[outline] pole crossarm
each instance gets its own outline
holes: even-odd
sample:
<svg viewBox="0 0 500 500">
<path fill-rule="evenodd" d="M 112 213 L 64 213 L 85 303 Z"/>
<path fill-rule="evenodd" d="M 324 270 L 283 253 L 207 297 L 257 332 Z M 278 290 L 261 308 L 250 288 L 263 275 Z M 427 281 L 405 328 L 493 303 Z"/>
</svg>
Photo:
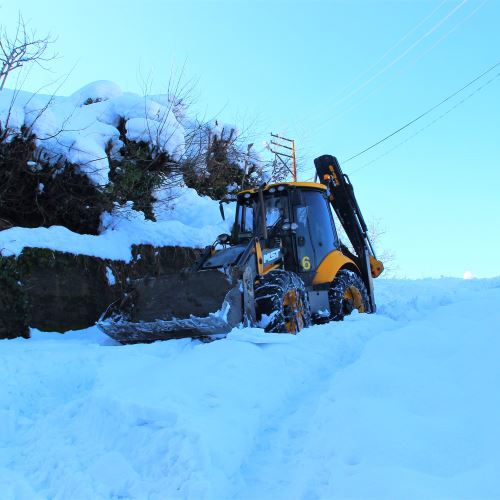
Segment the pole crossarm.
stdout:
<svg viewBox="0 0 500 500">
<path fill-rule="evenodd" d="M 269 147 L 270 151 L 275 154 L 276 159 L 279 159 L 281 163 L 285 166 L 286 170 L 291 173 L 293 181 L 296 182 L 297 180 L 296 155 L 295 157 L 295 140 L 287 138 L 274 133 L 270 133 L 271 137 L 278 140 L 271 140 L 270 144 L 276 148 Z M 292 169 L 290 169 L 287 163 L 283 160 L 283 156 L 292 160 Z M 285 141 L 289 144 L 284 144 L 279 141 Z"/>
<path fill-rule="evenodd" d="M 287 149 L 291 151 L 293 150 L 293 148 L 285 145 L 283 145 L 274 141 L 270 141 L 271 144 Z"/>
<path fill-rule="evenodd" d="M 281 139 L 289 142 L 293 142 L 293 139 L 286 138 L 277 134 L 271 133 L 270 134 L 271 136 L 275 138 Z"/>
</svg>

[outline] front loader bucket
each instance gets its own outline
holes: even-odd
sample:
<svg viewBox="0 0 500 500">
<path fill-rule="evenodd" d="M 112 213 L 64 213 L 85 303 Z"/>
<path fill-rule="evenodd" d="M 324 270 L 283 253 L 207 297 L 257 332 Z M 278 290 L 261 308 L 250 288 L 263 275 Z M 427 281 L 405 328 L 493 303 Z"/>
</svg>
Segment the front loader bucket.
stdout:
<svg viewBox="0 0 500 500">
<path fill-rule="evenodd" d="M 203 271 L 161 275 L 157 277 L 139 279 L 134 282 L 131 290 L 120 300 L 110 305 L 98 323 L 98 327 L 112 338 L 122 343 L 144 343 L 186 337 L 201 337 L 222 335 L 227 333 L 242 320 L 242 300 L 239 284 L 231 282 L 223 272 L 216 270 Z"/>
</svg>

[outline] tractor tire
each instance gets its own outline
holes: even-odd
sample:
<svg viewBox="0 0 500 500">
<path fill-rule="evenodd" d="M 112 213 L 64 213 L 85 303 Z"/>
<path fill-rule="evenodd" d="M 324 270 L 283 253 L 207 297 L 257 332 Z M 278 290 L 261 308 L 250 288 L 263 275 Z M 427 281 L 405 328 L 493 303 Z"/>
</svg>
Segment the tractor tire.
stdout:
<svg viewBox="0 0 500 500">
<path fill-rule="evenodd" d="M 341 321 L 355 309 L 362 313 L 369 310 L 369 299 L 366 287 L 361 277 L 356 272 L 342 268 L 337 274 L 331 285 L 329 292 L 329 299 L 331 314 L 330 319 L 334 321 Z"/>
<path fill-rule="evenodd" d="M 257 320 L 259 324 L 264 326 L 266 332 L 285 333 L 290 333 L 294 334 L 311 325 L 311 316 L 309 300 L 304 283 L 300 277 L 295 273 L 282 270 L 273 270 L 262 278 L 254 287 Z"/>
</svg>

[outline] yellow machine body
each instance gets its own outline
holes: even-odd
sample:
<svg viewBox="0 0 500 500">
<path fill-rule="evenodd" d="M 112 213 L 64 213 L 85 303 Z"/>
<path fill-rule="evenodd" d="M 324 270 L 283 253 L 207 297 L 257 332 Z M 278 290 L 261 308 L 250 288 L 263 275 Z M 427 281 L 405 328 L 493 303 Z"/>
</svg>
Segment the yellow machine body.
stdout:
<svg viewBox="0 0 500 500">
<path fill-rule="evenodd" d="M 324 284 L 333 282 L 334 279 L 340 269 L 350 269 L 359 273 L 359 269 L 352 259 L 343 254 L 340 250 L 334 250 L 324 259 L 317 268 L 312 283 L 314 285 Z"/>
</svg>

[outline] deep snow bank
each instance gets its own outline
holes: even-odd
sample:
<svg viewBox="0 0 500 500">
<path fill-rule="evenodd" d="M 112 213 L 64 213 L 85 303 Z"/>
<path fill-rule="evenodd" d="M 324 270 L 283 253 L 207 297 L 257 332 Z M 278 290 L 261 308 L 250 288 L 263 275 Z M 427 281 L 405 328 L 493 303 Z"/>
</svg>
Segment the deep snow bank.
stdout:
<svg viewBox="0 0 500 500">
<path fill-rule="evenodd" d="M 27 228 L 15 227 L 0 232 L 0 256 L 20 255 L 24 247 L 44 248 L 77 254 L 93 256 L 108 259 L 130 261 L 132 245 L 149 244 L 157 247 L 164 246 L 182 246 L 199 248 L 213 243 L 217 234 L 230 232 L 230 224 L 234 217 L 232 207 L 225 207 L 226 221 L 221 220 L 218 202 L 206 197 L 198 196 L 195 190 L 187 188 L 181 188 L 167 207 L 161 204 L 156 213 L 157 221 L 153 222 L 145 219 L 143 213 L 132 210 L 130 206 L 124 208 L 111 215 L 106 213 L 103 217 L 103 226 L 102 233 L 96 236 L 76 233 L 62 226 L 52 226 L 48 228 Z"/>
<path fill-rule="evenodd" d="M 379 315 L 354 315 L 344 322 L 309 328 L 296 336 L 266 335 L 258 329 L 233 331 L 227 339 L 208 344 L 185 340 L 133 346 L 115 346 L 95 330 L 64 335 L 35 333 L 32 340 L 0 341 L 1 406 L 0 489 L 4 498 L 111 498 L 337 498 L 371 496 L 383 498 L 462 497 L 479 498 L 500 496 L 498 432 L 500 363 L 500 280 L 377 281 Z"/>
</svg>

